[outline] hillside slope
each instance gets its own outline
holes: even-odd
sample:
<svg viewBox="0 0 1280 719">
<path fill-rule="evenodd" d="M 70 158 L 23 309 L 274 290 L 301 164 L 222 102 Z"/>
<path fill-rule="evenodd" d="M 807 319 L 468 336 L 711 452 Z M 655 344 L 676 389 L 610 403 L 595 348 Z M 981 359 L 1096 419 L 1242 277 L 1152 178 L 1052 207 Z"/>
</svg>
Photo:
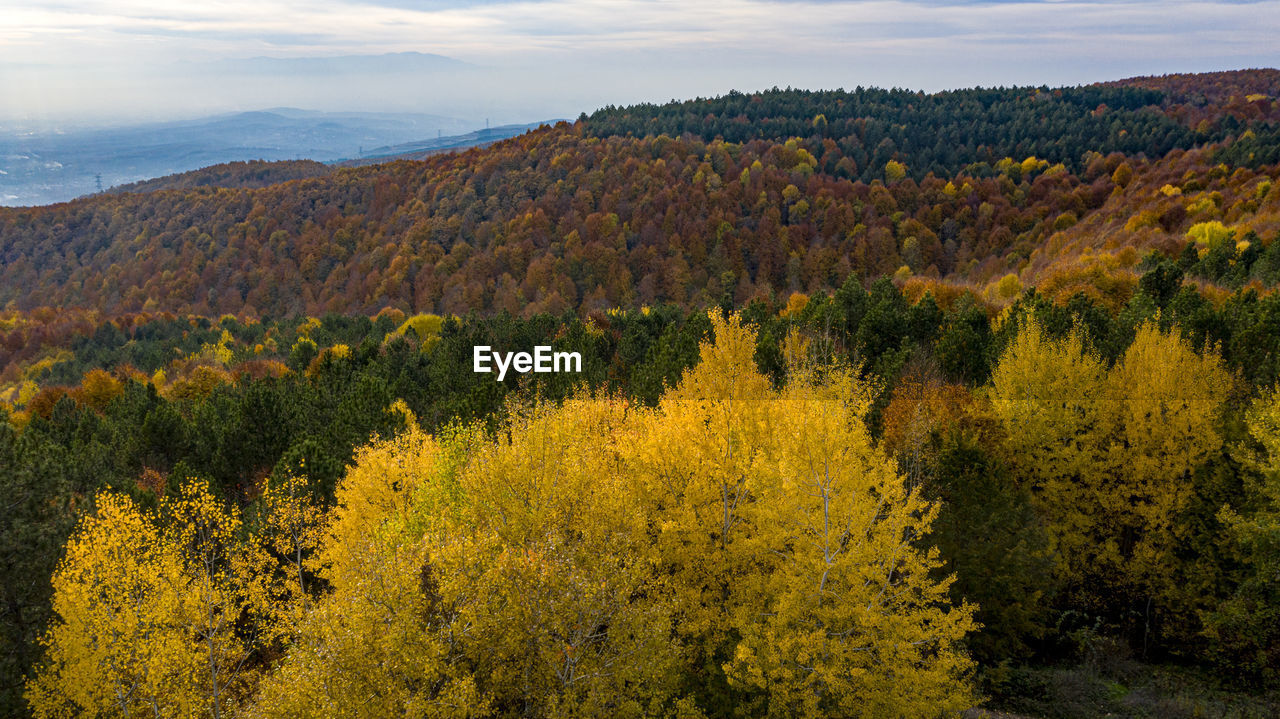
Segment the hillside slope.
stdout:
<svg viewBox="0 0 1280 719">
<path fill-rule="evenodd" d="M 164 190 L 188 190 L 205 187 L 246 188 L 258 188 L 298 179 L 318 177 L 328 174 L 331 170 L 327 165 L 312 160 L 270 161 L 254 161 L 223 163 L 191 171 L 115 186 L 106 191 L 111 194 L 140 193 Z"/>
<path fill-rule="evenodd" d="M 934 95 L 861 89 L 849 93 L 777 91 L 655 106 L 614 108 L 469 152 L 353 169 L 264 188 L 196 188 L 86 199 L 58 206 L 0 211 L 0 304 L 19 309 L 48 306 L 274 315 L 331 311 L 374 312 L 386 305 L 412 311 L 560 311 L 669 302 L 690 306 L 836 286 L 848 276 L 916 275 L 982 289 L 1012 272 L 1031 284 L 1085 253 L 1111 252 L 1105 271 L 1125 273 L 1150 249 L 1178 252 L 1194 224 L 1216 221 L 1272 239 L 1280 194 L 1269 191 L 1280 167 L 1230 158 L 1230 144 L 1239 133 L 1266 150 L 1277 143 L 1273 126 L 1222 112 L 1192 130 L 1176 120 L 1161 90 L 1089 87 L 958 91 Z M 1245 73 L 1239 82 L 1259 82 L 1269 91 L 1271 74 Z"/>
</svg>

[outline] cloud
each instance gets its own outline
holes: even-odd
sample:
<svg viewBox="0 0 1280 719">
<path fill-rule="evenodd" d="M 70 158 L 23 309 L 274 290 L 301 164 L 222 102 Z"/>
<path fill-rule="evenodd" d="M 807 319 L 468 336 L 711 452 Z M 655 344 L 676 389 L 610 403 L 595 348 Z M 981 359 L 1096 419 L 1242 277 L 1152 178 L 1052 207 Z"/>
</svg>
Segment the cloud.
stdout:
<svg viewBox="0 0 1280 719">
<path fill-rule="evenodd" d="M 15 47 L 127 48 L 129 36 L 150 35 L 181 39 L 189 52 L 232 55 L 274 46 L 284 51 L 317 53 L 421 50 L 479 56 L 541 51 L 669 49 L 693 44 L 714 47 L 804 49 L 847 49 L 889 42 L 945 38 L 964 40 L 1016 39 L 1085 42 L 1123 34 L 1126 39 L 1180 37 L 1188 41 L 1214 29 L 1238 34 L 1236 42 L 1254 43 L 1280 28 L 1280 4 L 1273 2 L 1231 3 L 1187 2 L 960 2 L 884 0 L 789 0 L 781 3 L 756 0 L 632 0 L 454 1 L 424 5 L 400 0 L 385 2 L 342 0 L 225 0 L 216 4 L 182 5 L 157 0 L 86 0 L 36 6 L 4 0 L 0 7 L 7 19 L 0 40 L 0 52 L 10 56 Z M 1202 51 L 1191 44 L 1178 49 L 1192 55 Z M 1253 51 L 1270 51 L 1270 44 L 1256 44 Z M 165 52 L 183 52 L 182 47 L 164 47 Z"/>
<path fill-rule="evenodd" d="M 494 96 L 509 89 L 548 99 L 548 108 L 577 109 L 571 103 L 645 99 L 782 84 L 802 86 L 900 85 L 928 89 L 985 84 L 1085 82 L 1124 75 L 1280 64 L 1280 1 L 1247 2 L 1065 0 L 1061 2 L 925 0 L 447 0 L 428 5 L 407 0 L 231 0 L 195 5 L 156 0 L 67 0 L 35 6 L 15 0 L 0 0 L 0 96 L 12 104 L 73 106 L 78 77 L 90 78 L 114 67 L 119 75 L 145 79 L 147 68 L 255 56 L 306 57 L 403 52 L 435 53 L 506 71 L 488 90 Z M 63 65 L 68 73 L 48 90 L 30 90 L 42 86 L 41 65 Z M 594 88 L 580 84 L 603 81 L 608 85 Z"/>
</svg>

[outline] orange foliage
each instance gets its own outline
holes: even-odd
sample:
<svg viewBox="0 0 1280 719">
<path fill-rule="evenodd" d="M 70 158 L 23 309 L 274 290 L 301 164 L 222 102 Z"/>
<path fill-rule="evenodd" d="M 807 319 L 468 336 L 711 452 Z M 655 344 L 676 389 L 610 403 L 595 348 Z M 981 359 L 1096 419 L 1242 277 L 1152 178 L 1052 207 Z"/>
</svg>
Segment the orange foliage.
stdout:
<svg viewBox="0 0 1280 719">
<path fill-rule="evenodd" d="M 941 434 L 965 419 L 974 416 L 975 400 L 970 391 L 962 385 L 945 383 L 931 378 L 922 378 L 918 374 L 900 381 L 894 390 L 892 399 L 883 414 L 883 431 L 882 446 L 897 457 L 923 451 L 930 438 L 936 434 Z"/>
<path fill-rule="evenodd" d="M 248 378 L 254 379 L 275 378 L 282 377 L 290 373 L 289 368 L 281 362 L 276 360 L 250 360 L 241 363 L 231 370 L 233 378 L 238 381 Z"/>
<path fill-rule="evenodd" d="M 97 412 L 103 413 L 110 401 L 123 394 L 123 385 L 118 379 L 103 369 L 94 369 L 84 375 L 80 386 L 72 390 L 69 394 L 77 403 L 90 408 Z"/>
<path fill-rule="evenodd" d="M 30 416 L 37 416 L 48 419 L 56 405 L 63 397 L 68 396 L 69 392 L 68 388 L 60 386 L 52 386 L 41 389 L 27 404 L 26 411 Z"/>
</svg>

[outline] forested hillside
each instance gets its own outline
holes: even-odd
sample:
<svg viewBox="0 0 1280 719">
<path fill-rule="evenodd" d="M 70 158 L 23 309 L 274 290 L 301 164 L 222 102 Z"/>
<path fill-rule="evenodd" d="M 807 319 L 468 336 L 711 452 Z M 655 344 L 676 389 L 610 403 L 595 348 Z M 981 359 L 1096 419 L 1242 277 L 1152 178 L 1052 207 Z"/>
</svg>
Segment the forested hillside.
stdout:
<svg viewBox="0 0 1280 719">
<path fill-rule="evenodd" d="M 0 713 L 9 716 L 820 716 L 937 717 L 980 706 L 1032 717 L 1269 717 L 1280 707 L 1280 208 L 1276 70 L 1129 80 L 1081 88 L 818 92 L 783 90 L 603 110 L 478 150 L 354 169 L 237 164 L 65 204 L 0 212 L 0 643 Z M 473 346 L 525 351 L 539 344 L 582 354 L 581 374 L 474 373 Z"/>
<path fill-rule="evenodd" d="M 264 315 L 380 310 L 554 312 L 669 302 L 689 307 L 784 292 L 835 288 L 851 272 L 869 279 L 898 272 L 943 279 L 979 290 L 1013 272 L 1026 285 L 1040 282 L 1040 272 L 1027 271 L 1032 254 L 1056 233 L 1065 233 L 1131 184 L 1180 196 L 1132 197 L 1108 214 L 1127 213 L 1118 233 L 1106 233 L 1109 246 L 1180 248 L 1193 224 L 1218 220 L 1242 238 L 1251 230 L 1270 240 L 1280 196 L 1266 191 L 1276 174 L 1275 165 L 1258 165 L 1259 153 L 1274 152 L 1276 132 L 1265 122 L 1246 131 L 1234 115 L 1223 114 L 1201 132 L 1178 123 L 1161 110 L 1159 90 L 1017 88 L 922 95 L 900 91 L 812 92 L 777 91 L 676 105 L 603 110 L 576 123 L 540 130 L 486 149 L 409 163 L 375 166 L 259 189 L 202 189 L 116 196 L 0 213 L 0 302 L 21 309 L 48 306 Z M 1261 146 L 1242 159 L 1192 149 L 1242 133 Z M 1131 271 L 1139 256 L 1116 258 L 1112 272 Z"/>
<path fill-rule="evenodd" d="M 152 192 L 162 190 L 189 190 L 206 187 L 257 188 L 298 179 L 323 176 L 331 171 L 325 164 L 309 160 L 291 161 L 254 161 L 225 163 L 187 172 L 112 187 L 107 192 L 114 194 Z"/>
</svg>

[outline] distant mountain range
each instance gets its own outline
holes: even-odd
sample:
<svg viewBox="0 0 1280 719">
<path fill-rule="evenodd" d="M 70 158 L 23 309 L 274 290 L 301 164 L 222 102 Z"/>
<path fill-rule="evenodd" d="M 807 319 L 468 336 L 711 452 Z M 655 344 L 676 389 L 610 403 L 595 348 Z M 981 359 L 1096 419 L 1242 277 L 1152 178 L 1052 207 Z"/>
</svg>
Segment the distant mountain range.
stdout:
<svg viewBox="0 0 1280 719">
<path fill-rule="evenodd" d="M 105 192 L 109 194 L 143 193 L 167 190 L 187 190 L 204 187 L 241 188 L 258 188 L 293 180 L 321 177 L 330 173 L 336 167 L 356 167 L 400 160 L 423 160 L 432 155 L 475 147 L 483 147 L 553 123 L 548 122 L 487 128 L 460 135 L 443 136 L 428 140 L 375 148 L 359 158 L 346 159 L 326 164 L 310 160 L 276 161 L 250 160 L 216 164 L 198 169 L 110 187 Z"/>
<path fill-rule="evenodd" d="M 103 129 L 0 136 L 0 205 L 37 205 L 63 201 L 111 187 L 233 161 L 310 159 L 322 162 L 358 158 L 377 147 L 379 152 L 406 143 L 416 143 L 424 147 L 441 140 L 422 140 L 434 136 L 452 139 L 475 128 L 475 122 L 428 114 L 386 113 L 328 113 L 276 107 L 269 110 L 221 115 L 190 120 Z"/>
<path fill-rule="evenodd" d="M 209 98 L 236 97 L 235 105 L 264 106 L 297 102 L 332 109 L 331 99 L 338 96 L 355 105 L 365 95 L 403 98 L 403 104 L 370 104 L 390 112 L 323 112 L 281 107 L 249 112 L 232 112 L 189 119 L 110 127 L 48 125 L 49 121 L 23 115 L 21 107 L 0 108 L 0 206 L 28 206 L 56 203 L 116 187 L 186 173 L 224 163 L 307 160 L 363 164 L 366 158 L 393 159 L 402 155 L 422 156 L 440 151 L 483 145 L 522 133 L 538 124 L 487 127 L 488 100 L 468 105 L 437 105 L 435 98 L 448 96 L 451 88 L 469 88 L 484 95 L 494 70 L 432 53 L 402 52 L 382 54 L 317 57 L 259 57 L 180 63 L 160 69 L 160 82 L 171 84 L 174 93 L 196 92 Z M 441 115 L 401 110 L 422 105 L 446 108 Z M 240 172 L 204 174 L 201 179 L 238 177 Z"/>
</svg>

